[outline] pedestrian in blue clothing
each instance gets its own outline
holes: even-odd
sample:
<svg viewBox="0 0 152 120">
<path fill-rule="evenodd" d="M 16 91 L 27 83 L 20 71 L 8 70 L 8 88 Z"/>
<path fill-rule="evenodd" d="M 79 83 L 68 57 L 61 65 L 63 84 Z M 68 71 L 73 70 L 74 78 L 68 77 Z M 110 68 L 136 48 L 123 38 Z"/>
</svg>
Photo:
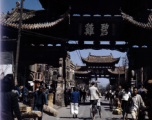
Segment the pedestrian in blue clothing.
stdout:
<svg viewBox="0 0 152 120">
<path fill-rule="evenodd" d="M 77 119 L 78 111 L 78 105 L 80 97 L 79 93 L 76 91 L 76 88 L 73 88 L 73 92 L 71 94 L 70 104 L 71 108 L 71 114 L 73 115 L 73 119 L 75 115 Z"/>
<path fill-rule="evenodd" d="M 30 95 L 35 97 L 34 106 L 34 110 L 37 111 L 41 111 L 42 115 L 42 116 L 38 118 L 38 120 L 42 120 L 43 112 L 43 107 L 44 103 L 46 105 L 48 105 L 48 102 L 47 97 L 43 91 L 43 86 L 40 86 L 38 91 L 32 93 L 32 94 Z"/>
<path fill-rule="evenodd" d="M 15 91 L 16 89 L 19 93 L 20 95 L 21 92 L 17 84 L 15 87 Z"/>
<path fill-rule="evenodd" d="M 22 91 L 23 99 L 23 101 L 24 105 L 27 101 L 27 94 L 28 90 L 25 86 L 24 84 Z"/>
</svg>

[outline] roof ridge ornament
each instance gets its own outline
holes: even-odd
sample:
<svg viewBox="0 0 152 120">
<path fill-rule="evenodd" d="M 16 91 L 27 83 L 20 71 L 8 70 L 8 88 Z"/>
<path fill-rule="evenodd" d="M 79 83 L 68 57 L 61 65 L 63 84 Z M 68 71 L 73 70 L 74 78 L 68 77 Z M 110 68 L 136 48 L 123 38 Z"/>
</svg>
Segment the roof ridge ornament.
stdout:
<svg viewBox="0 0 152 120">
<path fill-rule="evenodd" d="M 91 52 L 89 52 L 89 55 L 91 55 Z"/>
<path fill-rule="evenodd" d="M 16 4 L 16 10 L 18 11 L 20 5 L 20 1 L 17 1 Z"/>
<path fill-rule="evenodd" d="M 17 1 L 16 4 L 15 10 L 13 7 L 12 12 L 8 13 L 10 12 L 8 10 L 7 15 L 10 15 L 17 11 L 18 11 L 20 5 L 20 1 Z"/>
<path fill-rule="evenodd" d="M 88 61 L 90 57 L 91 56 L 91 52 L 89 52 Z"/>
<path fill-rule="evenodd" d="M 110 55 L 112 59 L 113 57 L 112 53 L 111 52 Z"/>
</svg>

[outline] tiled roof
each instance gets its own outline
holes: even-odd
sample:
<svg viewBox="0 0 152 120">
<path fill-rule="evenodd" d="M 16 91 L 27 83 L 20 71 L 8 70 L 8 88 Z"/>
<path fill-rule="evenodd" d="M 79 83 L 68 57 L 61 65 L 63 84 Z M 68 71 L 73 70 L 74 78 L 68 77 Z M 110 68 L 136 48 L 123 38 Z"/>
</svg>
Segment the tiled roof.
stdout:
<svg viewBox="0 0 152 120">
<path fill-rule="evenodd" d="M 90 55 L 86 58 L 81 58 L 84 63 L 110 63 L 119 62 L 119 59 L 121 58 L 113 58 L 112 54 L 107 56 L 97 56 L 89 54 Z"/>
<path fill-rule="evenodd" d="M 87 74 L 91 73 L 91 71 L 87 71 L 87 70 L 86 66 L 80 66 L 76 65 L 75 68 L 75 74 Z"/>
<path fill-rule="evenodd" d="M 122 16 L 123 20 L 125 20 L 133 24 L 134 25 L 138 26 L 139 27 L 148 29 L 152 29 L 152 13 L 149 14 L 148 21 L 147 23 L 140 22 L 135 20 L 132 16 L 130 16 L 125 13 L 121 11 Z"/>
<path fill-rule="evenodd" d="M 108 69 L 108 73 L 109 72 L 112 74 L 125 74 L 125 67 L 123 66 L 119 66 L 121 67 L 115 67 L 115 69 L 114 70 L 110 69 Z"/>
<path fill-rule="evenodd" d="M 64 14 L 60 16 L 59 16 L 54 20 L 52 20 L 52 17 L 47 15 L 47 10 L 41 10 L 37 11 L 33 10 L 23 9 L 22 20 L 22 29 L 34 29 L 49 28 L 53 26 L 54 26 L 59 23 L 65 19 L 65 17 L 68 17 L 69 11 L 69 10 Z M 0 24 L 3 26 L 8 26 L 12 27 L 17 28 L 19 27 L 20 13 L 20 7 L 18 10 L 17 6 L 11 13 L 5 14 L 1 14 Z"/>
<path fill-rule="evenodd" d="M 91 73 L 91 71 L 75 71 L 75 74 L 87 74 Z"/>
</svg>

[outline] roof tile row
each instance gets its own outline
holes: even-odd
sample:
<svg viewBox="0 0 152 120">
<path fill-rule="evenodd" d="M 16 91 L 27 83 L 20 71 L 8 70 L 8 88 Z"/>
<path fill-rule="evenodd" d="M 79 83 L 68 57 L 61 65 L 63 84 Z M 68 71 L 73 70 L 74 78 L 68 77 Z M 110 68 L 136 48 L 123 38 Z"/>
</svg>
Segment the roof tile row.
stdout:
<svg viewBox="0 0 152 120">
<path fill-rule="evenodd" d="M 112 54 L 108 56 L 97 56 L 89 54 L 90 55 L 86 58 L 82 58 L 83 63 L 84 62 L 91 63 L 111 63 L 118 62 L 120 58 L 113 58 Z"/>
</svg>

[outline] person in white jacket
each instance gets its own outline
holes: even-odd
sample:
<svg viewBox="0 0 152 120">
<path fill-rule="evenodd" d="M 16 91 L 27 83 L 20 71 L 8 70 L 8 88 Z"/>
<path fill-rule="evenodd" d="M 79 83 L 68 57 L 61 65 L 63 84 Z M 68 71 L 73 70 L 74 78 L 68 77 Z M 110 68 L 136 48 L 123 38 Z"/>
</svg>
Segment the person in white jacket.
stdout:
<svg viewBox="0 0 152 120">
<path fill-rule="evenodd" d="M 99 99 L 100 95 L 100 92 L 99 92 L 97 87 L 95 87 L 95 83 L 93 81 L 92 83 L 92 87 L 89 88 L 90 98 L 90 102 L 92 102 Z"/>
<path fill-rule="evenodd" d="M 128 104 L 128 101 L 131 96 L 130 89 L 130 87 L 128 86 L 126 86 L 125 91 L 121 92 L 122 97 L 121 101 L 122 99 L 122 105 L 123 113 L 122 111 L 123 116 L 123 120 L 125 120 L 125 113 L 126 115 L 126 120 L 128 117 L 128 106 L 127 108 Z"/>
<path fill-rule="evenodd" d="M 103 97 L 99 94 L 101 93 L 99 92 L 97 87 L 95 87 L 95 83 L 93 81 L 92 83 L 92 87 L 89 88 L 90 102 L 92 106 L 97 105 L 97 106 L 99 110 L 99 114 L 101 111 L 100 102 L 100 98 Z M 97 113 L 97 111 L 95 111 L 93 112 Z"/>
</svg>

